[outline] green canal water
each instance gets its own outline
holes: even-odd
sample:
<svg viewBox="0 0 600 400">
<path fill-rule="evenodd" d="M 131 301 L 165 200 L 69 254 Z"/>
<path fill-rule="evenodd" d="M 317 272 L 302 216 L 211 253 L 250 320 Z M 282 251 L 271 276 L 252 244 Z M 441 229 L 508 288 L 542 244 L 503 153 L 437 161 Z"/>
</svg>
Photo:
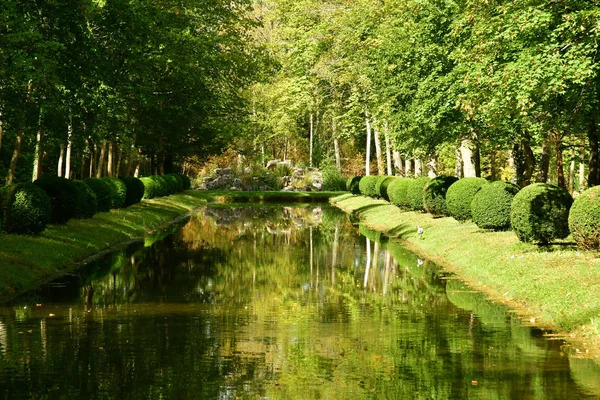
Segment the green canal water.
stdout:
<svg viewBox="0 0 600 400">
<path fill-rule="evenodd" d="M 502 307 L 490 303 L 433 265 L 373 232 L 350 223 L 345 215 L 329 206 L 277 206 L 215 207 L 203 209 L 182 225 L 111 254 L 0 309 L 0 399 L 505 399 L 575 399 L 600 398 L 600 369 L 595 362 L 570 356 L 563 342 L 546 339 L 539 330 L 524 326 Z"/>
</svg>

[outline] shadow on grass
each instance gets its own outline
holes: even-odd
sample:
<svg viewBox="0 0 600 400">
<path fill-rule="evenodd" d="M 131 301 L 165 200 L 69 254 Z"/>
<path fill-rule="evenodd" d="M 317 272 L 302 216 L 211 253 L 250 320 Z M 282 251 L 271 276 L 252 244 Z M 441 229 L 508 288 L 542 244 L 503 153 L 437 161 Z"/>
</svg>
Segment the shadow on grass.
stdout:
<svg viewBox="0 0 600 400">
<path fill-rule="evenodd" d="M 397 225 L 386 232 L 386 234 L 392 237 L 398 238 L 402 239 L 407 237 L 410 233 L 415 232 L 416 232 L 416 226 L 414 229 L 410 226 L 407 224 L 403 223 Z"/>
</svg>

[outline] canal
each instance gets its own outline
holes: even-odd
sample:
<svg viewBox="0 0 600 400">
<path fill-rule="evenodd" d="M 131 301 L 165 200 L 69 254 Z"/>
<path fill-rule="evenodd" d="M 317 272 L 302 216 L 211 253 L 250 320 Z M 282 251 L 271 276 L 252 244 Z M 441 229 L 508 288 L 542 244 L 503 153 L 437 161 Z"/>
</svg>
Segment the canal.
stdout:
<svg viewBox="0 0 600 400">
<path fill-rule="evenodd" d="M 438 268 L 377 233 L 351 223 L 345 214 L 327 205 L 249 206 L 206 207 L 179 225 L 107 255 L 0 308 L 0 399 L 526 399 L 600 399 L 600 369 L 594 361 L 573 357 L 561 341 L 546 338 L 540 330 L 526 326 L 505 308 L 491 303 Z"/>
</svg>

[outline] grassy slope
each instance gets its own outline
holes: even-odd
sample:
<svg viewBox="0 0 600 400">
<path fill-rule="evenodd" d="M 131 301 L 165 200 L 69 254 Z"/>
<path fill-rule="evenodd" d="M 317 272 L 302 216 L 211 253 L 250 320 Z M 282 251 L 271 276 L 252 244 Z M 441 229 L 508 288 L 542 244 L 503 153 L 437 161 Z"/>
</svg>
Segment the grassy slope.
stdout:
<svg viewBox="0 0 600 400">
<path fill-rule="evenodd" d="M 473 222 L 460 223 L 451 218 L 434 218 L 428 214 L 412 212 L 404 212 L 384 201 L 358 196 L 345 195 L 330 200 L 345 212 L 352 212 L 369 227 L 400 239 L 411 249 L 428 257 L 456 274 L 474 288 L 488 293 L 493 300 L 505 303 L 527 316 L 538 326 L 557 328 L 562 332 L 569 332 L 571 337 L 594 341 L 593 347 L 600 348 L 600 261 L 595 253 L 576 250 L 571 242 L 558 243 L 548 248 L 540 248 L 534 245 L 520 243 L 514 233 L 481 231 Z M 423 239 L 417 236 L 417 225 L 424 227 Z"/>
<path fill-rule="evenodd" d="M 85 258 L 118 244 L 142 238 L 148 234 L 163 228 L 176 218 L 208 202 L 226 203 L 241 202 L 299 202 L 326 201 L 336 193 L 328 192 L 302 193 L 262 192 L 237 192 L 187 191 L 174 195 L 144 201 L 128 208 L 99 213 L 91 219 L 81 220 L 72 220 L 63 225 L 50 225 L 40 236 L 8 235 L 0 235 L 0 301 L 5 301 L 11 297 L 34 287 L 67 271 Z"/>
</svg>

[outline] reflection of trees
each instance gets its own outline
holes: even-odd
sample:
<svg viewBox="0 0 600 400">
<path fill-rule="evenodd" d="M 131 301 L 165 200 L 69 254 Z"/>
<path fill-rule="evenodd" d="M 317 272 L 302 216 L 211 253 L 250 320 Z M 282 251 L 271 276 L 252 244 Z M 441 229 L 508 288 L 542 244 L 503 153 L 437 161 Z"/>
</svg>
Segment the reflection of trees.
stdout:
<svg viewBox="0 0 600 400">
<path fill-rule="evenodd" d="M 54 387 L 61 387 L 61 396 L 85 398 L 305 398 L 438 398 L 561 398 L 568 392 L 573 399 L 581 393 L 570 377 L 567 358 L 561 358 L 557 344 L 539 339 L 499 308 L 441 276 L 435 265 L 420 260 L 395 242 L 366 241 L 342 216 L 324 208 L 320 214 L 312 208 L 250 207 L 240 210 L 194 215 L 182 231 L 146 248 L 141 244 L 111 255 L 84 277 L 83 287 L 93 289 L 90 303 L 58 308 L 51 319 L 44 307 L 11 307 L 0 312 L 0 360 L 10 375 L 1 375 L 0 387 L 12 394 L 34 391 L 52 398 Z M 299 223 L 304 218 L 322 223 Z"/>
</svg>

